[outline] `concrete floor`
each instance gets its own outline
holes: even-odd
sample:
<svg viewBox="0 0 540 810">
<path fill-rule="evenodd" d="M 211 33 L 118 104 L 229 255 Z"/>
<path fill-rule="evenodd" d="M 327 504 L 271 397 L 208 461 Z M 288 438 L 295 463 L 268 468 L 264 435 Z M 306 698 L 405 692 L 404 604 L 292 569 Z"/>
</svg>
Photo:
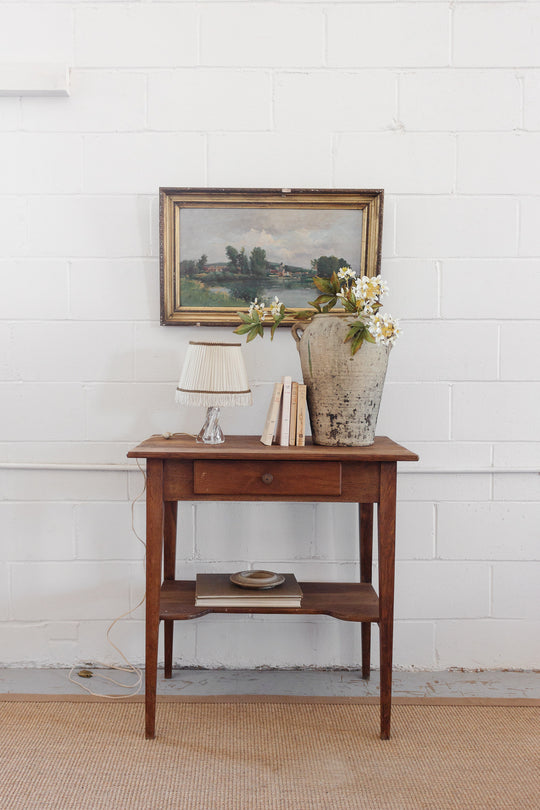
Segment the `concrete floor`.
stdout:
<svg viewBox="0 0 540 810">
<path fill-rule="evenodd" d="M 171 680 L 164 680 L 161 670 L 158 674 L 158 694 L 210 695 L 249 694 L 323 696 L 377 696 L 379 691 L 379 672 L 374 670 L 369 681 L 364 681 L 358 671 L 200 670 L 176 669 Z M 416 697 L 447 697 L 540 698 L 540 672 L 529 671 L 521 672 L 495 671 L 472 672 L 454 671 L 430 672 L 408 672 L 396 671 L 393 675 L 393 696 Z M 71 670 L 51 668 L 0 668 L 0 693 L 59 694 L 84 694 L 83 686 L 101 694 L 134 694 L 133 690 L 123 689 L 105 680 L 103 676 L 111 677 L 122 683 L 135 683 L 135 674 L 102 669 L 93 669 L 93 678 L 80 678 L 77 674 L 82 667 L 78 666 L 72 672 L 73 684 L 68 677 Z"/>
</svg>

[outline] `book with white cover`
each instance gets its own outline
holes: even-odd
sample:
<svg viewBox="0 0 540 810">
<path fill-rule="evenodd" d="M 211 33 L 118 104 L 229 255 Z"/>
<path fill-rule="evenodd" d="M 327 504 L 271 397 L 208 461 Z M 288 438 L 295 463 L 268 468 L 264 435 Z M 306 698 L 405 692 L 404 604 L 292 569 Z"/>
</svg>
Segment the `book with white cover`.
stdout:
<svg viewBox="0 0 540 810">
<path fill-rule="evenodd" d="M 275 430 L 278 418 L 282 396 L 283 384 L 282 382 L 276 382 L 273 389 L 272 396 L 268 410 L 266 420 L 260 440 L 263 444 L 268 446 L 272 445 Z"/>
<path fill-rule="evenodd" d="M 296 446 L 297 417 L 298 384 L 298 382 L 294 381 L 292 383 L 291 396 L 290 419 L 289 446 Z"/>
<path fill-rule="evenodd" d="M 292 380 L 291 376 L 285 375 L 283 378 L 283 390 L 281 414 L 279 433 L 279 442 L 280 446 L 289 446 L 290 417 L 291 398 L 292 386 Z"/>
</svg>

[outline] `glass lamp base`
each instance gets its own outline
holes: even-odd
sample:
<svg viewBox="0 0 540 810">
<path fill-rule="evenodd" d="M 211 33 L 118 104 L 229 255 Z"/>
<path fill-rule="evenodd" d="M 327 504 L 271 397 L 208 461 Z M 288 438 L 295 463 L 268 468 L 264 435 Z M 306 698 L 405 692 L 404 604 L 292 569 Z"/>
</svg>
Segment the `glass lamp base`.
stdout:
<svg viewBox="0 0 540 810">
<path fill-rule="evenodd" d="M 202 428 L 197 437 L 197 441 L 209 444 L 219 444 L 224 443 L 225 439 L 219 423 L 220 407 L 208 407 L 206 416 L 206 420 Z"/>
</svg>

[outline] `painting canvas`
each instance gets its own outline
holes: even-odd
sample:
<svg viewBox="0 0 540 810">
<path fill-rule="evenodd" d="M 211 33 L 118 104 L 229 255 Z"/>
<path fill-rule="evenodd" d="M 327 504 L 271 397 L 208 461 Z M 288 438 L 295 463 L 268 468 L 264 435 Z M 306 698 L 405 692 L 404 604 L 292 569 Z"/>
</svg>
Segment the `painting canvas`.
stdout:
<svg viewBox="0 0 540 810">
<path fill-rule="evenodd" d="M 344 265 L 367 274 L 367 221 L 369 212 L 366 204 L 339 207 L 339 200 L 331 199 L 334 205 L 315 205 L 300 194 L 293 199 L 279 197 L 274 205 L 268 203 L 263 191 L 259 203 L 255 192 L 243 200 L 227 199 L 227 192 L 221 190 L 216 198 L 205 201 L 191 198 L 177 200 L 168 236 L 162 207 L 162 293 L 169 291 L 169 302 L 174 303 L 172 320 L 168 320 L 162 294 L 162 322 L 237 323 L 236 313 L 247 308 L 255 299 L 268 305 L 277 297 L 289 309 L 305 309 L 318 293 L 311 280 L 315 275 L 327 277 Z M 164 260 L 167 249 L 170 268 L 167 275 Z M 241 193 L 230 191 L 232 197 Z"/>
<path fill-rule="evenodd" d="M 360 241 L 362 212 L 357 210 L 331 211 L 252 209 L 184 209 L 180 214 L 180 255 L 186 257 L 180 260 L 180 269 L 184 279 L 181 285 L 181 304 L 187 306 L 244 307 L 256 298 L 268 302 L 276 296 L 289 307 L 303 307 L 318 294 L 312 283 L 313 275 L 330 276 L 332 271 L 346 264 L 360 271 Z"/>
</svg>

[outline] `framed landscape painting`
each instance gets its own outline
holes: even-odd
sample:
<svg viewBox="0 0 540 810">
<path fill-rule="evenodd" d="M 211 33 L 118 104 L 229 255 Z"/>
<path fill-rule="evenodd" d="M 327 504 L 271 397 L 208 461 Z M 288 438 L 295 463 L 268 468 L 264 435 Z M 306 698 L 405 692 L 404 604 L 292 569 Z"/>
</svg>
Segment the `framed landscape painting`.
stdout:
<svg viewBox="0 0 540 810">
<path fill-rule="evenodd" d="M 294 310 L 303 310 L 319 294 L 311 281 L 314 275 L 327 277 L 346 264 L 362 275 L 375 276 L 380 269 L 383 203 L 383 190 L 238 189 L 160 188 L 160 234 L 161 324 L 238 325 L 238 311 L 246 311 L 255 298 L 269 306 L 276 296 L 292 313 L 281 324 L 285 325 L 294 322 Z"/>
</svg>

